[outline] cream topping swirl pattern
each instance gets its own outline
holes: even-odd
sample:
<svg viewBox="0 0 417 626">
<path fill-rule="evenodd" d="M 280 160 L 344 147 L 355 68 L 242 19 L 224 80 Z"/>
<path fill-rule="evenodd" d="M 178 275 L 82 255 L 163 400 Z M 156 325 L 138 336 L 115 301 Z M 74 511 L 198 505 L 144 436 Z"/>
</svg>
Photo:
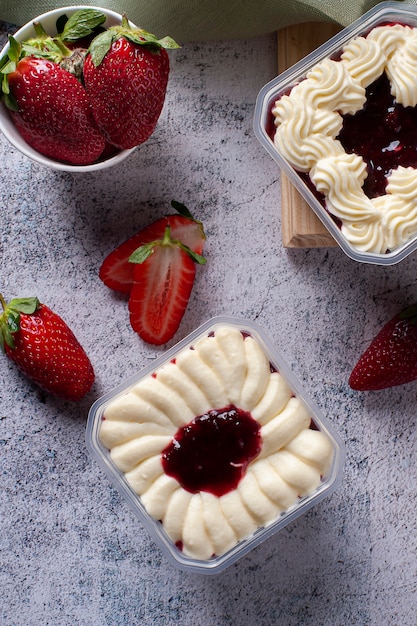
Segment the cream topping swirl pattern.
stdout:
<svg viewBox="0 0 417 626">
<path fill-rule="evenodd" d="M 99 434 L 101 442 L 109 449 L 112 461 L 120 470 L 151 516 L 160 521 L 170 539 L 182 548 L 184 555 L 201 560 L 222 555 L 257 529 L 271 524 L 285 511 L 295 506 L 301 497 L 314 492 L 331 466 L 334 448 L 325 433 L 311 428 L 311 418 L 304 404 L 294 395 L 281 373 L 272 370 L 269 361 L 261 346 L 252 336 L 243 334 L 238 328 L 222 326 L 179 353 L 175 359 L 140 381 L 127 392 L 114 400 L 106 407 Z M 204 490 L 193 493 L 184 488 L 176 479 L 165 473 L 161 455 L 180 427 L 187 426 L 195 416 L 232 404 L 247 412 L 259 424 L 261 440 L 260 452 L 249 464 L 237 487 L 219 496 Z"/>
<path fill-rule="evenodd" d="M 298 171 L 308 173 L 317 190 L 323 194 L 328 212 L 341 221 L 341 232 L 352 246 L 363 252 L 383 254 L 405 243 L 417 233 L 415 186 L 416 177 L 413 168 L 395 168 L 387 178 L 386 195 L 370 199 L 362 189 L 367 173 L 366 165 L 359 155 L 348 155 L 337 138 L 343 123 L 342 114 L 360 111 L 365 103 L 365 89 L 385 72 L 390 82 L 391 92 L 400 104 L 413 107 L 417 105 L 417 29 L 403 25 L 374 27 L 367 36 L 355 37 L 344 47 L 339 61 L 325 59 L 315 65 L 301 82 L 293 87 L 290 93 L 276 101 L 272 110 L 276 127 L 274 143 L 284 158 Z M 409 186 L 410 194 L 404 194 L 403 185 Z"/>
</svg>

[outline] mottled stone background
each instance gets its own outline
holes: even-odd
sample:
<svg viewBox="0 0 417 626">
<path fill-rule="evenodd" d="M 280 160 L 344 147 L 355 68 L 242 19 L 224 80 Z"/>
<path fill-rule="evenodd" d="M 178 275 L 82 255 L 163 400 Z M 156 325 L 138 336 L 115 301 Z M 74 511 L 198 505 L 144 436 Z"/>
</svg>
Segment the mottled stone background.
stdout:
<svg viewBox="0 0 417 626">
<path fill-rule="evenodd" d="M 416 525 L 417 468 L 416 415 L 417 383 L 378 393 L 360 394 L 350 391 L 346 379 L 358 356 L 381 325 L 403 305 L 417 298 L 416 254 L 394 267 L 378 267 L 351 262 L 339 249 L 284 250 L 281 241 L 279 170 L 254 137 L 252 124 L 256 94 L 275 75 L 277 54 L 274 35 L 241 41 L 189 44 L 170 54 L 172 70 L 165 106 L 155 135 L 116 170 L 82 175 L 53 172 L 33 164 L 0 137 L 1 265 L 0 291 L 7 297 L 35 294 L 67 320 L 91 357 L 98 379 L 84 402 L 76 406 L 49 398 L 21 376 L 5 358 L 0 359 L 0 440 L 1 458 L 0 517 L 0 622 L 2 626 L 293 626 L 414 625 L 417 598 Z M 346 442 L 347 459 L 343 485 L 337 492 L 217 577 L 184 574 L 169 564 L 85 450 L 85 429 L 88 410 L 94 400 L 159 355 L 163 350 L 144 345 L 130 330 L 125 299 L 110 292 L 97 278 L 102 259 L 114 246 L 169 209 L 173 198 L 185 203 L 205 224 L 207 265 L 199 268 L 190 304 L 173 344 L 208 318 L 222 313 L 256 320 L 268 334 Z"/>
</svg>

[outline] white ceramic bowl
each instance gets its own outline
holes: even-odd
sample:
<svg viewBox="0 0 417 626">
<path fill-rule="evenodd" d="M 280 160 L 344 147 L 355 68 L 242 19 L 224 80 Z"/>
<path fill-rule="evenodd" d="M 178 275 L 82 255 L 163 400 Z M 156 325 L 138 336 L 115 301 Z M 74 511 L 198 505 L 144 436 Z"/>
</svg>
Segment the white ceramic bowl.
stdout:
<svg viewBox="0 0 417 626">
<path fill-rule="evenodd" d="M 126 159 L 135 149 L 122 150 L 115 155 L 105 160 L 90 165 L 74 165 L 60 162 L 45 156 L 32 148 L 21 136 L 14 125 L 5 104 L 0 102 L 0 129 L 12 145 L 28 158 L 40 164 L 56 170 L 71 172 L 93 172 L 112 167 L 118 165 Z M 80 9 L 96 9 L 106 15 L 105 28 L 120 23 L 122 16 L 113 11 L 99 7 L 90 7 L 82 5 L 65 7 L 47 12 L 36 17 L 17 31 L 13 36 L 17 41 L 22 42 L 35 35 L 33 22 L 41 22 L 47 32 L 52 35 L 56 33 L 56 21 L 60 16 L 65 15 L 69 17 L 76 11 Z M 6 43 L 0 54 L 1 59 L 9 48 L 9 43 Z"/>
</svg>

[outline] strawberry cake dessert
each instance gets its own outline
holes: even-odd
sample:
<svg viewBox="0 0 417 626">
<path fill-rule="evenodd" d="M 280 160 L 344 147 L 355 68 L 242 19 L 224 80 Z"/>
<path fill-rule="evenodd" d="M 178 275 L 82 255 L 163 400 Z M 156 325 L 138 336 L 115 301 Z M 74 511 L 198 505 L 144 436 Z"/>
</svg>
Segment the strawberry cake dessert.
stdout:
<svg viewBox="0 0 417 626">
<path fill-rule="evenodd" d="M 277 149 L 299 174 L 316 195 L 337 224 L 346 240 L 358 251 L 379 254 L 388 253 L 403 245 L 417 234 L 417 49 L 417 29 L 401 23 L 385 23 L 373 28 L 366 34 L 354 38 L 346 44 L 337 58 L 326 58 L 314 65 L 302 80 L 274 102 L 272 109 L 274 127 L 272 138 Z"/>
<path fill-rule="evenodd" d="M 195 343 L 180 350 L 174 359 L 162 365 L 105 406 L 99 430 L 99 440 L 109 451 L 111 461 L 122 474 L 150 516 L 161 523 L 166 535 L 185 556 L 199 560 L 207 560 L 224 554 L 259 529 L 268 526 L 297 505 L 303 497 L 314 493 L 331 470 L 334 448 L 330 437 L 316 426 L 304 404 L 293 392 L 280 372 L 273 368 L 258 339 L 234 326 L 225 323 L 197 339 Z"/>
</svg>

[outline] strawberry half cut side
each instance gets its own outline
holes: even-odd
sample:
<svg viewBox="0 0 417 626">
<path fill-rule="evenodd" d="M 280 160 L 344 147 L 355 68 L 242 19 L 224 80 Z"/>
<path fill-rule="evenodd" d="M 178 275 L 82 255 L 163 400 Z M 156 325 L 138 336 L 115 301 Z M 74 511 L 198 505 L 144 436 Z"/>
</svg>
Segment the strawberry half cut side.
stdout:
<svg viewBox="0 0 417 626">
<path fill-rule="evenodd" d="M 147 243 L 162 239 L 166 229 L 169 225 L 172 238 L 179 240 L 197 254 L 202 254 L 206 238 L 202 223 L 194 218 L 184 205 L 172 200 L 171 206 L 177 210 L 179 214 L 167 215 L 157 220 L 140 231 L 125 241 L 112 251 L 104 260 L 99 271 L 99 276 L 106 286 L 114 290 L 129 295 L 133 284 L 134 266 L 129 259 L 136 249 Z"/>
<path fill-rule="evenodd" d="M 134 264 L 134 278 L 129 300 L 130 323 L 134 331 L 146 342 L 156 345 L 161 345 L 169 341 L 177 331 L 186 309 L 195 279 L 196 269 L 196 263 L 204 264 L 206 259 L 193 251 L 178 240 L 172 238 L 168 225 L 162 239 L 145 244 L 133 253 L 129 260 Z"/>
<path fill-rule="evenodd" d="M 417 304 L 413 304 L 395 316 L 382 328 L 362 355 L 353 369 L 349 378 L 349 384 L 352 389 L 362 391 L 380 390 L 409 383 L 417 379 Z"/>
</svg>

